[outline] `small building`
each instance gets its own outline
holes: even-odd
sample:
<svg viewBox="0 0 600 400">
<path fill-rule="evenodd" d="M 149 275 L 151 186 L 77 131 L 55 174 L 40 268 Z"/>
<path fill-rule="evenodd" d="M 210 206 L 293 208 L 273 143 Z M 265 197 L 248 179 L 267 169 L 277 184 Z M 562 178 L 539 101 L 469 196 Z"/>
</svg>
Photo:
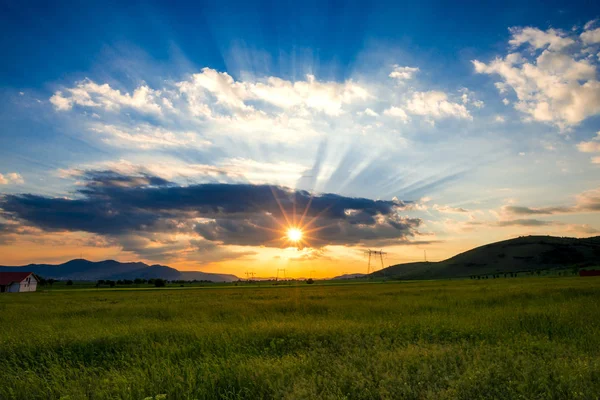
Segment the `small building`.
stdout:
<svg viewBox="0 0 600 400">
<path fill-rule="evenodd" d="M 37 288 L 38 279 L 34 273 L 30 272 L 0 272 L 0 292 L 4 293 L 5 292 L 15 293 L 16 292 L 35 292 Z"/>
</svg>

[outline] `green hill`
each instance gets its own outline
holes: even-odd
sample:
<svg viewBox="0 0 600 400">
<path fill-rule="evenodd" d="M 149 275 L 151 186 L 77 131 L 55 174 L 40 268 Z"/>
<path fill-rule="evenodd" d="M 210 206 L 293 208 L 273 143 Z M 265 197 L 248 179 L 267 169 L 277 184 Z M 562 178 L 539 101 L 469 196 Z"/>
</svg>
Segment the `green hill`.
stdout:
<svg viewBox="0 0 600 400">
<path fill-rule="evenodd" d="M 582 239 L 563 237 L 541 236 L 526 236 L 485 245 L 459 254 L 449 259 L 438 262 L 419 262 L 394 265 L 370 274 L 374 277 L 386 277 L 396 279 L 432 279 L 462 277 L 477 275 L 498 274 L 596 265 L 600 265 L 600 236 Z"/>
</svg>

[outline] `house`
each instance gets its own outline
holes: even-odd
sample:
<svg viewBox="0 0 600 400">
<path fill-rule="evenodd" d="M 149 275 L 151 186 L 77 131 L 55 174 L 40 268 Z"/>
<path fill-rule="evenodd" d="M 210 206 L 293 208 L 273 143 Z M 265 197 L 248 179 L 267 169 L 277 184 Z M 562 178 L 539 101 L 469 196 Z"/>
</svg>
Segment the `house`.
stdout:
<svg viewBox="0 0 600 400">
<path fill-rule="evenodd" d="M 32 272 L 0 272 L 0 292 L 32 292 L 36 291 L 37 287 L 38 279 Z"/>
</svg>

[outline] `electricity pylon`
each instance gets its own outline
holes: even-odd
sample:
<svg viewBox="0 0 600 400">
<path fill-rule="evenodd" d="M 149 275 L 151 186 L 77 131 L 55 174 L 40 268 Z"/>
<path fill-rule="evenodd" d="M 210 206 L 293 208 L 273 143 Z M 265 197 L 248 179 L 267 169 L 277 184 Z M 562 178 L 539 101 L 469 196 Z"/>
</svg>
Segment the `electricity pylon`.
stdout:
<svg viewBox="0 0 600 400">
<path fill-rule="evenodd" d="M 379 256 L 381 263 L 381 269 L 385 268 L 384 267 L 383 256 L 387 254 L 387 252 L 372 250 L 369 249 L 364 252 L 366 256 L 367 254 L 368 256 L 368 265 L 367 274 L 371 274 L 371 257 L 379 255 Z"/>
<path fill-rule="evenodd" d="M 251 271 L 247 271 L 245 273 L 247 278 L 247 282 L 248 281 L 254 280 L 255 272 Z"/>
<path fill-rule="evenodd" d="M 277 274 L 276 281 L 280 280 L 279 279 L 279 272 L 282 271 L 283 273 L 283 279 L 286 280 L 286 269 L 284 268 L 278 268 L 277 270 Z"/>
</svg>

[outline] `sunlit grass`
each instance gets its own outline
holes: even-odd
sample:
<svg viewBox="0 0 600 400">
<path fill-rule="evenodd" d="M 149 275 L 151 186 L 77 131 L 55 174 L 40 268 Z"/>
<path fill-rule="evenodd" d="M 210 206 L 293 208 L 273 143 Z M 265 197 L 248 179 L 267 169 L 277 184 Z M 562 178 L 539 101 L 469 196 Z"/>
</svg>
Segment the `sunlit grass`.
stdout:
<svg viewBox="0 0 600 400">
<path fill-rule="evenodd" d="M 331 286 L 310 285 L 295 287 L 133 291 L 64 291 L 0 296 L 0 399 L 58 398 L 69 395 L 71 399 L 137 399 L 166 394 L 168 399 L 237 398 L 382 398 L 435 399 L 596 398 L 600 390 L 600 279 L 575 277 L 367 284 Z"/>
</svg>

